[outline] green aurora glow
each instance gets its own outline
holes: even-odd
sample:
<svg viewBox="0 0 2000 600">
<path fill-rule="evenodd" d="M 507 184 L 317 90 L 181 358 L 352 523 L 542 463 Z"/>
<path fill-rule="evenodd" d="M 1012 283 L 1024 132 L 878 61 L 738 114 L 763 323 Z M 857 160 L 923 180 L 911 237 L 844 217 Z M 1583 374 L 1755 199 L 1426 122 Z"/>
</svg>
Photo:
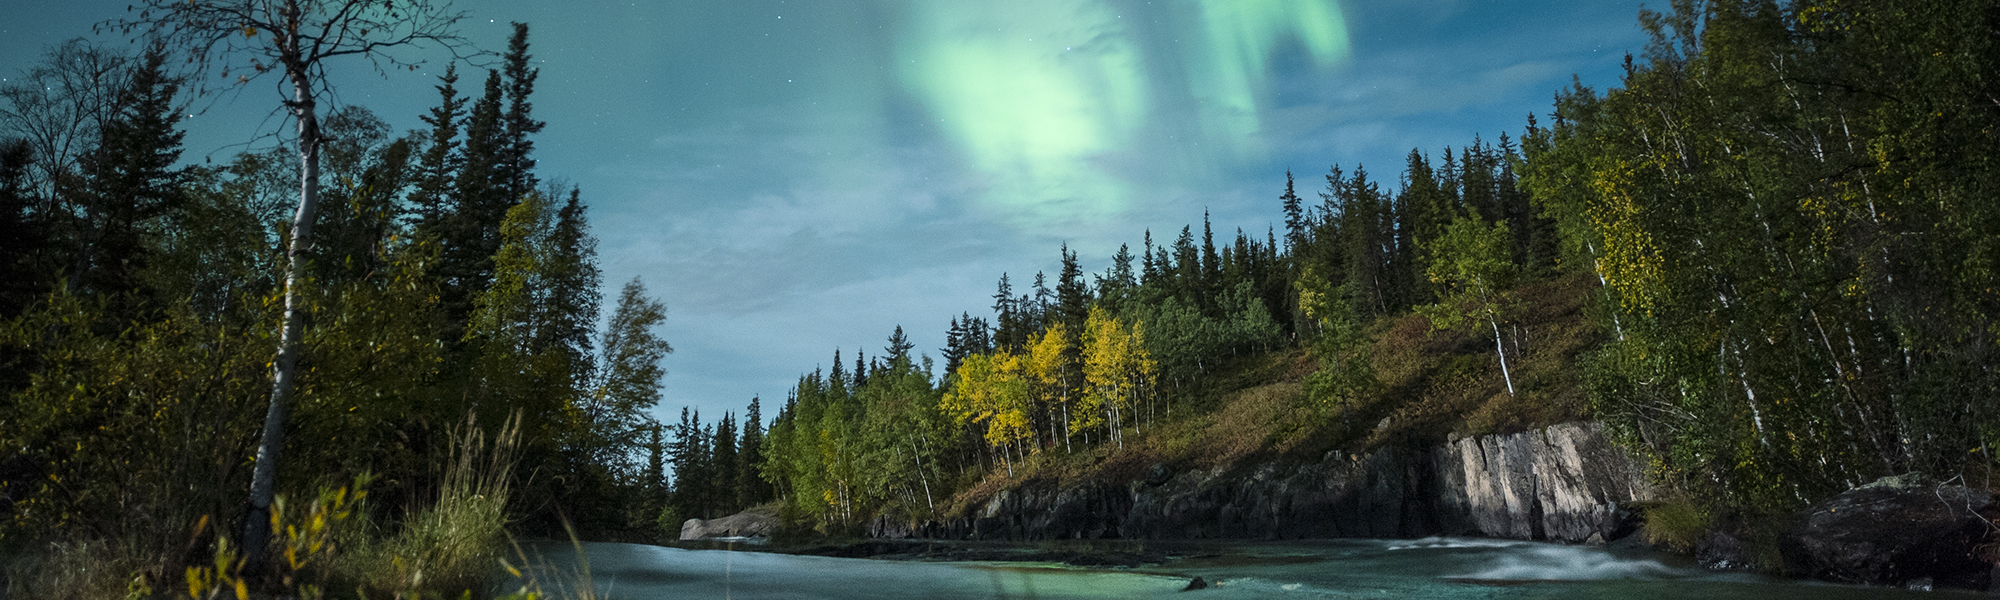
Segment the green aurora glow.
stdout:
<svg viewBox="0 0 2000 600">
<path fill-rule="evenodd" d="M 1336 0 L 1204 0 L 1184 6 L 1185 19 L 1169 20 L 1175 47 L 1162 49 L 1144 44 L 1137 19 L 1127 19 L 1105 0 L 1017 0 L 1005 3 L 910 2 L 897 48 L 902 83 L 928 109 L 945 138 L 955 145 L 969 166 L 987 177 L 986 207 L 1044 223 L 1042 218 L 1117 213 L 1132 200 L 1132 186 L 1101 164 L 1106 158 L 1132 150 L 1163 104 L 1191 103 L 1197 107 L 1190 145 L 1210 148 L 1210 159 L 1234 162 L 1262 159 L 1259 113 L 1273 54 L 1286 42 L 1295 42 L 1314 68 L 1327 68 L 1348 57 L 1348 32 Z"/>
</svg>

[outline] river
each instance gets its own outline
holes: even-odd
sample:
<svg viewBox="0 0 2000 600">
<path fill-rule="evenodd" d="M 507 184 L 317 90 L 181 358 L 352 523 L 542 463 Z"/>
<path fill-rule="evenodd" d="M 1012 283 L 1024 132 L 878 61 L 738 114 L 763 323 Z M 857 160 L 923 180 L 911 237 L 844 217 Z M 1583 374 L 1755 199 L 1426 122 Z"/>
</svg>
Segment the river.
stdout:
<svg viewBox="0 0 2000 600">
<path fill-rule="evenodd" d="M 1968 592 L 1935 593 L 1829 584 L 1703 570 L 1679 558 L 1637 549 L 1612 549 L 1490 539 L 1432 538 L 1420 540 L 1332 540 L 1285 542 L 1154 543 L 1150 551 L 1175 557 L 1161 565 L 1128 569 L 1085 569 L 1045 563 L 999 562 L 934 562 L 839 558 L 721 550 L 695 550 L 630 544 L 582 543 L 591 582 L 598 599 L 904 599 L 961 598 L 1032 599 L 1181 597 L 1195 599 L 1280 598 L 1596 599 L 1689 598 L 1845 600 L 1849 599 L 1985 597 Z M 577 579 L 575 553 L 567 546 L 544 546 L 529 551 L 547 590 Z M 1181 592 L 1198 575 L 1211 585 L 1207 590 Z"/>
</svg>

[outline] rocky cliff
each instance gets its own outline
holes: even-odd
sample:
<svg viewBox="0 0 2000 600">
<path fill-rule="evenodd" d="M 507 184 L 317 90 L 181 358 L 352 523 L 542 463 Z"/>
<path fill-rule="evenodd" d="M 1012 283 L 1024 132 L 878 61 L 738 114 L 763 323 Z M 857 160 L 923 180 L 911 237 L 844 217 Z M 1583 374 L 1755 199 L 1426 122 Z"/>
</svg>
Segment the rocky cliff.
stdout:
<svg viewBox="0 0 2000 600">
<path fill-rule="evenodd" d="M 1634 526 L 1628 503 L 1653 497 L 1640 461 L 1607 440 L 1599 423 L 1569 423 L 1521 433 L 1456 439 L 1439 448 L 1385 447 L 1361 455 L 1335 451 L 1303 464 L 1270 463 L 1178 472 L 1158 464 L 1139 480 L 1127 482 L 1085 482 L 1064 486 L 1051 481 L 1029 481 L 996 494 L 974 515 L 941 523 L 911 524 L 877 522 L 869 529 L 878 537 L 1010 539 L 1115 538 L 1232 538 L 1417 537 L 1431 535 L 1468 535 L 1575 542 L 1601 542 L 1621 537 Z"/>
</svg>

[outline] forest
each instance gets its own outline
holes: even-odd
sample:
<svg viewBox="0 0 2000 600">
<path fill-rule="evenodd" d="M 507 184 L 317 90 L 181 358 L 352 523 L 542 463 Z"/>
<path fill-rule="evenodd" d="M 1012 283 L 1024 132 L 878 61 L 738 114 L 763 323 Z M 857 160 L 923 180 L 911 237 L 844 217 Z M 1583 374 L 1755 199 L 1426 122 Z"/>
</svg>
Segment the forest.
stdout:
<svg viewBox="0 0 2000 600">
<path fill-rule="evenodd" d="M 298 305 L 307 323 L 271 522 L 279 544 L 315 549 L 286 568 L 383 594 L 454 593 L 486 582 L 507 535 L 613 538 L 653 529 L 662 496 L 642 463 L 669 344 L 655 331 L 666 311 L 635 278 L 606 303 L 583 193 L 535 170 L 534 69 L 526 25 L 516 23 L 505 54 L 468 95 L 454 66 L 445 69 L 424 129 L 398 134 L 365 107 L 343 106 L 320 119 L 319 210 Z M 121 595 L 129 585 L 165 591 L 202 579 L 191 569 L 207 564 L 209 581 L 228 581 L 227 548 L 256 515 L 246 511 L 282 320 L 289 309 L 286 251 L 300 184 L 297 140 L 211 165 L 184 161 L 180 123 L 190 93 L 159 46 L 138 55 L 78 39 L 60 45 L 4 90 L 6 137 L 0 145 L 0 312 L 0 378 L 9 399 L 0 409 L 0 543 L 10 558 L 8 586 L 24 597 Z M 108 583 L 44 581 L 93 568 L 115 573 Z M 20 553 L 53 542 L 56 553 Z"/>
<path fill-rule="evenodd" d="M 13 592 L 34 597 L 203 588 L 241 573 L 235 535 L 268 510 L 277 560 L 262 572 L 390 594 L 477 588 L 513 535 L 644 541 L 674 539 L 682 521 L 771 506 L 800 533 L 855 534 L 871 521 L 925 522 L 964 512 L 967 499 L 1017 478 L 1140 461 L 1203 435 L 1222 398 L 1256 379 L 1286 383 L 1246 452 L 1355 448 L 1596 418 L 1653 463 L 1652 479 L 1703 514 L 1745 519 L 1788 511 L 1883 475 L 1914 472 L 1988 483 L 2000 438 L 2000 355 L 2000 78 L 1999 9 L 1975 2 L 1722 0 L 1641 13 L 1652 42 L 1609 90 L 1570 86 L 1517 134 L 1409 155 L 1390 180 L 1357 166 L 1272 183 L 1273 224 L 1264 232 L 1214 232 L 1209 219 L 1125 245 L 1096 273 L 1065 245 L 1056 274 L 999 274 L 991 304 L 952 318 L 937 360 L 912 345 L 898 324 L 881 350 L 834 351 L 830 368 L 804 373 L 782 403 L 753 398 L 743 413 L 658 423 L 665 309 L 634 279 L 606 303 L 582 190 L 536 172 L 533 57 L 523 23 L 476 92 L 460 91 L 457 67 L 445 69 L 423 129 L 398 134 L 366 108 L 345 105 L 317 120 L 318 216 L 298 212 L 300 140 L 202 165 L 183 160 L 181 120 L 191 90 L 161 46 L 135 53 L 78 39 L 54 48 L 0 97 L 0 450 L 0 546 Z M 250 502 L 274 387 L 293 322 L 301 336 L 275 504 Z M 87 566 L 115 575 L 79 583 L 24 576 Z M 302 213 L 316 241 L 295 246 Z M 1550 326 L 1571 306 L 1576 327 Z"/>
<path fill-rule="evenodd" d="M 989 315 L 954 318 L 940 365 L 912 357 L 899 327 L 879 356 L 804 375 L 763 438 L 761 473 L 791 518 L 834 532 L 880 517 L 923 523 L 966 508 L 947 499 L 1016 476 L 1025 462 L 1051 474 L 1130 459 L 1128 440 L 1187 434 L 1161 427 L 1204 417 L 1252 356 L 1310 356 L 1300 394 L 1275 416 L 1319 431 L 1315 449 L 1385 442 L 1345 423 L 1355 415 L 1415 415 L 1456 388 L 1492 386 L 1410 433 L 1428 441 L 1586 417 L 1601 420 L 1654 464 L 1652 478 L 1704 514 L 1745 518 L 1788 511 L 1884 475 L 1911 472 L 1988 482 L 2000 436 L 1994 346 L 2000 339 L 2000 210 L 1995 204 L 2000 62 L 1988 28 L 2000 12 L 1976 4 L 1677 2 L 1640 18 L 1652 41 L 1643 56 L 1627 57 L 1622 86 L 1600 92 L 1578 84 L 1557 93 L 1551 115 L 1529 116 L 1523 133 L 1429 154 L 1413 149 L 1393 184 L 1335 166 L 1312 203 L 1289 177 L 1274 204 L 1283 227 L 1217 238 L 1208 223 L 1120 249 L 1103 273 L 1085 274 L 1067 247 L 1054 280 L 1039 272 L 1023 292 L 1003 273 Z M 1405 355 L 1448 334 L 1483 363 L 1416 379 L 1388 374 Z M 1532 314 L 1579 302 L 1589 326 L 1553 341 L 1524 327 Z M 1521 381 L 1521 361 L 1549 345 L 1568 347 L 1557 376 Z"/>
</svg>

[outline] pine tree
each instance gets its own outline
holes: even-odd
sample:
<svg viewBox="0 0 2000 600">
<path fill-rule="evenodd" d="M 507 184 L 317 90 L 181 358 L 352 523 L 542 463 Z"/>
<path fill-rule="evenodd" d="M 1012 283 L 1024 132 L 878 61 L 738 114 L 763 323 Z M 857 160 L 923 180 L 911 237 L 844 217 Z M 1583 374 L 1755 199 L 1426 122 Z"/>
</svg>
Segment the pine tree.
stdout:
<svg viewBox="0 0 2000 600">
<path fill-rule="evenodd" d="M 1161 267 L 1155 256 L 1155 247 L 1149 228 L 1144 233 L 1142 248 L 1142 266 L 1139 282 L 1142 287 L 1151 288 L 1157 288 L 1161 286 Z"/>
<path fill-rule="evenodd" d="M 1021 310 L 1013 295 L 1008 273 L 1003 273 L 997 285 L 993 308 L 996 319 L 995 343 L 1002 347 L 1012 348 L 1020 345 L 1018 338 L 1021 334 L 1020 330 L 1023 326 L 1020 315 Z"/>
<path fill-rule="evenodd" d="M 667 449 L 661 430 L 661 424 L 652 423 L 646 429 L 643 445 L 647 458 L 641 476 L 640 488 L 642 496 L 642 515 L 649 517 L 659 514 L 661 508 L 664 504 L 668 490 L 666 477 Z"/>
<path fill-rule="evenodd" d="M 1410 285 L 1403 298 L 1411 305 L 1427 304 L 1435 300 L 1435 295 L 1424 273 L 1431 259 L 1426 249 L 1440 236 L 1445 225 L 1451 218 L 1452 201 L 1425 156 L 1413 148 L 1407 158 L 1403 189 L 1397 199 L 1398 211 L 1398 250 L 1405 256 L 1400 261 L 1405 272 L 1397 276 Z"/>
<path fill-rule="evenodd" d="M 590 234 L 585 205 L 580 204 L 580 192 L 573 187 L 564 206 L 556 212 L 553 228 L 546 243 L 546 302 L 549 317 L 541 326 L 536 339 L 537 353 L 560 353 L 565 377 L 577 388 L 583 388 L 592 378 L 593 335 L 601 301 L 601 278 L 596 259 L 596 239 Z"/>
<path fill-rule="evenodd" d="M 441 102 L 420 119 L 431 128 L 424 140 L 425 146 L 412 177 L 415 184 L 409 199 L 415 207 L 417 234 L 432 237 L 439 236 L 452 207 L 448 204 L 454 196 L 453 183 L 464 160 L 458 146 L 458 136 L 460 121 L 464 114 L 466 100 L 458 94 L 455 85 L 458 79 L 455 63 L 448 66 L 436 87 Z"/>
<path fill-rule="evenodd" d="M 498 186 L 507 198 L 517 198 L 537 189 L 539 181 L 533 173 L 535 162 L 531 157 L 534 145 L 530 136 L 541 131 L 545 124 L 530 117 L 532 105 L 527 98 L 532 94 L 539 70 L 530 68 L 531 57 L 528 53 L 528 24 L 514 22 L 508 51 L 504 59 L 506 110 L 501 119 L 501 142 L 498 148 L 496 177 Z"/>
<path fill-rule="evenodd" d="M 1202 248 L 1198 282 L 1196 286 L 1199 296 L 1205 303 L 1212 304 L 1214 297 L 1222 288 L 1222 266 L 1215 245 L 1208 211 L 1205 207 L 1203 218 L 1204 231 L 1202 238 Z"/>
<path fill-rule="evenodd" d="M 1121 310 L 1134 298 L 1138 283 L 1133 268 L 1133 258 L 1127 244 L 1121 244 L 1118 253 L 1114 255 L 1111 265 L 1103 275 L 1098 276 L 1096 288 L 1098 300 L 1115 313 Z"/>
<path fill-rule="evenodd" d="M 772 496 L 770 485 L 762 476 L 761 468 L 765 463 L 763 423 L 759 398 L 753 396 L 740 425 L 741 432 L 738 450 L 738 482 L 736 504 L 741 507 L 751 507 L 770 500 Z"/>
<path fill-rule="evenodd" d="M 897 325 L 889 340 L 889 344 L 885 349 L 887 359 L 892 363 L 898 360 L 909 360 L 909 352 L 914 346 L 910 343 L 901 326 Z"/>
<path fill-rule="evenodd" d="M 865 353 L 864 349 L 857 348 L 855 358 L 854 368 L 852 374 L 852 385 L 848 387 L 850 391 L 857 392 L 866 386 L 869 373 L 866 361 L 864 357 Z"/>
<path fill-rule="evenodd" d="M 683 407 L 681 421 L 675 429 L 675 440 L 672 446 L 672 461 L 674 465 L 673 497 L 672 504 L 680 516 L 687 518 L 704 518 L 708 516 L 711 477 L 708 433 L 701 424 L 698 410 L 690 412 L 687 407 Z"/>
<path fill-rule="evenodd" d="M 958 315 L 951 318 L 946 337 L 946 347 L 942 348 L 941 352 L 946 362 L 946 376 L 948 377 L 955 372 L 960 361 L 967 354 L 964 350 L 965 344 L 965 330 L 963 321 Z M 968 318 L 970 315 L 962 315 Z"/>
<path fill-rule="evenodd" d="M 1077 256 L 1064 245 L 1061 250 L 1061 269 L 1055 292 L 1056 312 L 1057 316 L 1054 320 L 1063 323 L 1073 331 L 1080 331 L 1090 305 L 1090 293 L 1083 279 L 1083 275 Z"/>
<path fill-rule="evenodd" d="M 1301 204 L 1301 200 L 1295 193 L 1293 174 L 1288 170 L 1286 174 L 1286 182 L 1285 191 L 1280 198 L 1288 234 L 1286 240 L 1288 249 L 1296 254 L 1304 243 L 1306 238 L 1308 224 Z"/>
<path fill-rule="evenodd" d="M 713 493 L 712 510 L 731 514 L 742 507 L 736 505 L 736 500 L 740 495 L 740 479 L 737 429 L 734 414 L 726 412 L 724 418 L 715 424 L 711 442 L 712 486 Z"/>
<path fill-rule="evenodd" d="M 440 294 L 448 325 L 461 327 L 473 310 L 473 301 L 491 285 L 494 273 L 493 256 L 501 249 L 500 225 L 508 211 L 520 198 L 509 198 L 496 179 L 502 143 L 501 114 L 502 88 L 499 73 L 489 72 L 483 96 L 476 102 L 466 119 L 464 129 L 463 159 L 452 189 L 451 214 L 443 219 L 444 225 L 438 235 Z"/>
<path fill-rule="evenodd" d="M 841 355 L 840 350 L 836 349 L 833 357 L 832 364 L 829 374 L 828 379 L 829 384 L 836 387 L 847 388 L 848 380 L 844 370 L 844 365 Z"/>
<path fill-rule="evenodd" d="M 140 277 L 149 256 L 147 237 L 150 224 L 185 202 L 180 187 L 186 173 L 177 167 L 184 133 L 176 130 L 181 115 L 173 104 L 179 84 L 165 73 L 163 52 L 157 48 L 148 52 L 141 67 L 134 70 L 119 99 L 116 115 L 101 128 L 98 146 L 79 161 L 84 189 L 73 191 L 73 201 L 82 207 L 85 222 L 71 275 L 73 288 L 114 297 L 113 313 L 132 319 L 148 301 L 140 296 L 144 292 Z"/>
<path fill-rule="evenodd" d="M 1199 306 L 1203 299 L 1200 293 L 1201 275 L 1202 264 L 1189 226 L 1184 226 L 1172 248 L 1172 260 L 1165 262 L 1172 265 L 1170 293 Z"/>
</svg>

